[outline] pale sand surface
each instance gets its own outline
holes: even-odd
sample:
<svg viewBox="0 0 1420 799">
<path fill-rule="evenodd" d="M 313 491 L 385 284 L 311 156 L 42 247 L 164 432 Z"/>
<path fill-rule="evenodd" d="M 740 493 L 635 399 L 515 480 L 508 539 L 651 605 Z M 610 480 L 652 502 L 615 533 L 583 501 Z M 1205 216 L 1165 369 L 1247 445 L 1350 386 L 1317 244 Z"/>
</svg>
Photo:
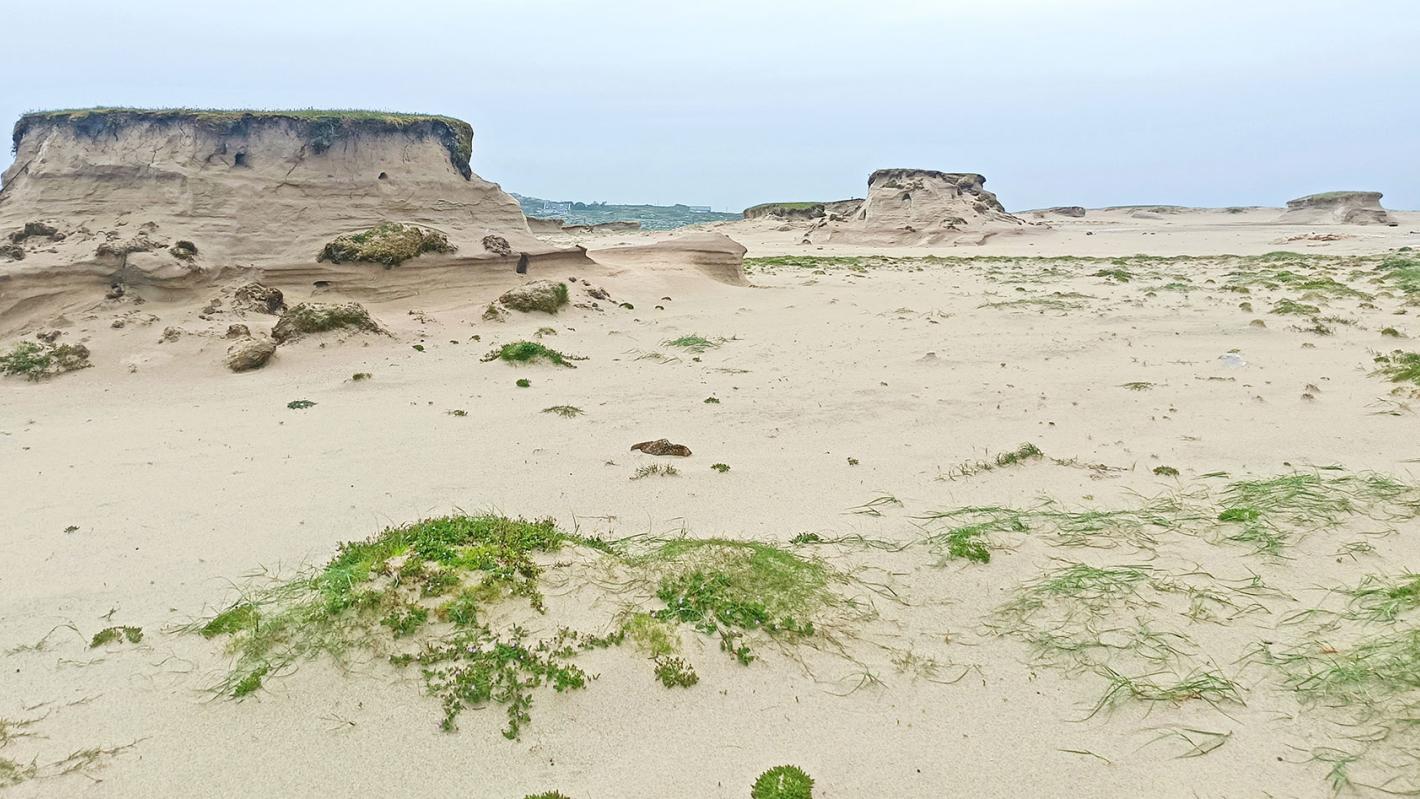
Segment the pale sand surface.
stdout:
<svg viewBox="0 0 1420 799">
<path fill-rule="evenodd" d="M 39 720 L 0 755 L 44 770 L 8 796 L 517 796 L 557 788 L 572 797 L 744 797 L 756 773 L 783 762 L 804 767 L 824 799 L 885 796 L 1329 796 L 1327 748 L 1361 749 L 1281 687 L 1270 668 L 1236 661 L 1251 644 L 1301 635 L 1281 620 L 1367 575 L 1420 570 L 1420 522 L 1346 519 L 1340 528 L 1297 538 L 1281 558 L 1164 529 L 1150 552 L 1113 540 L 1105 548 L 1069 549 L 1041 534 L 999 535 L 989 565 L 943 559 L 920 545 L 894 552 L 834 545 L 807 549 L 902 598 L 865 592 L 881 616 L 857 627 L 847 657 L 760 647 L 761 660 L 743 668 L 687 627 L 682 643 L 701 680 L 690 690 L 665 690 L 629 646 L 590 652 L 579 660 L 597 679 L 581 692 L 537 691 L 531 721 L 517 742 L 503 739 L 501 707 L 465 712 L 457 734 L 440 732 L 438 702 L 422 695 L 417 675 L 372 660 L 345 674 L 325 661 L 310 662 L 239 703 L 209 693 L 229 663 L 219 644 L 173 630 L 233 599 L 232 583 L 262 567 L 283 574 L 329 559 L 338 543 L 454 509 L 554 518 L 565 529 L 616 536 L 647 532 L 787 541 L 799 533 L 919 542 L 925 513 L 971 504 L 1030 505 L 1047 495 L 1070 507 L 1128 507 L 1146 497 L 1225 484 L 1207 473 L 1265 477 L 1327 464 L 1420 480 L 1420 427 L 1373 365 L 1371 353 L 1413 343 L 1379 336 L 1384 325 L 1420 337 L 1420 310 L 1398 297 L 1327 299 L 1325 312 L 1356 321 L 1322 337 L 1292 329 L 1307 320 L 1268 314 L 1272 300 L 1301 293 L 1254 288 L 1248 296 L 1223 291 L 1234 261 L 1138 264 L 1128 284 L 1092 276 L 1101 262 L 988 262 L 750 271 L 751 288 L 645 267 L 584 275 L 636 307 L 480 320 L 491 293 L 436 292 L 368 307 L 395 337 L 324 335 L 285 346 L 264 370 L 234 376 L 220 365 L 226 341 L 197 334 L 158 344 L 164 326 L 192 328 L 204 298 L 141 307 L 162 321 L 111 330 L 113 310 L 71 315 L 64 340 L 86 340 L 96 366 L 41 383 L 0 380 L 0 597 L 0 718 Z M 1159 625 L 1188 634 L 1198 655 L 1237 681 L 1245 703 L 1125 701 L 1091 716 L 1107 685 L 1101 676 L 1034 664 L 1025 643 L 993 634 L 984 622 L 1024 582 L 1071 561 L 1138 565 L 1244 581 L 1256 573 L 1282 592 L 1226 624 L 1197 623 L 1157 609 Z M 1246 226 L 1214 212 L 1191 224 L 1093 214 L 1037 236 L 994 239 L 983 247 L 879 252 L 897 255 L 1102 255 L 1206 253 L 1377 253 L 1420 241 L 1420 214 L 1398 214 L 1400 228 Z M 559 570 L 572 556 L 548 558 L 548 624 L 606 624 L 617 604 Z M 548 325 L 547 345 L 589 358 L 575 370 L 479 362 L 492 342 L 526 338 Z M 864 255 L 864 249 L 799 247 L 793 234 L 736 222 L 723 228 L 757 255 Z M 637 466 L 663 460 L 627 451 L 630 443 L 662 437 L 691 446 L 676 478 L 628 479 Z M 1108 471 L 1037 461 L 947 481 L 945 473 L 1023 444 Z M 1351 766 L 1357 783 L 1415 776 L 1416 762 L 1385 748 Z M 143 643 L 89 650 L 86 638 L 109 623 L 143 626 Z M 1231 736 L 1202 758 L 1159 729 L 1203 729 Z M 694 360 L 661 342 L 688 333 L 731 339 Z M 52 764 L 88 747 L 122 748 L 65 777 Z M 1075 292 L 1065 309 L 982 305 Z M 1312 230 L 1352 236 L 1335 242 L 1274 242 Z M 1373 540 L 1375 553 L 1339 558 L 1339 542 Z M 903 665 L 906 652 L 940 663 L 936 678 Z M 849 511 L 887 493 L 899 499 L 876 516 Z M 1379 288 L 1339 267 L 1328 274 L 1367 292 Z M 573 420 L 539 412 L 564 403 L 587 411 Z M 1155 290 L 1183 275 L 1194 290 Z M 1150 473 L 1159 464 L 1178 468 L 1179 480 Z M 663 238 L 613 235 L 597 243 Z M 1219 360 L 1236 349 L 1246 367 Z"/>
</svg>

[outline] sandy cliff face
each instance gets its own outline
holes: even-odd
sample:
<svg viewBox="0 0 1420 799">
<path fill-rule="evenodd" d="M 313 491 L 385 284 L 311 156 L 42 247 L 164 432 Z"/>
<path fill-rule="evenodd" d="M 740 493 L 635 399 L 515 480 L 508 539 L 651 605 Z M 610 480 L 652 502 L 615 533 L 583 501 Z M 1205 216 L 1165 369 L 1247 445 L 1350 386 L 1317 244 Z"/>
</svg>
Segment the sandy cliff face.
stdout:
<svg viewBox="0 0 1420 799">
<path fill-rule="evenodd" d="M 332 112 L 268 113 L 100 110 L 26 115 L 15 125 L 15 158 L 0 190 L 0 311 L 12 325 L 18 316 L 50 313 L 102 298 L 112 285 L 145 289 L 154 298 L 242 277 L 289 289 L 340 288 L 384 294 L 418 294 L 439 282 L 459 284 L 510 274 L 521 252 L 540 262 L 586 262 L 582 251 L 556 247 L 534 238 L 516 200 L 471 171 L 472 128 L 457 120 L 441 117 Z M 369 262 L 336 267 L 317 260 L 326 244 L 338 237 L 387 223 L 414 224 L 445 236 L 449 247 L 405 261 L 393 270 Z"/>
<path fill-rule="evenodd" d="M 52 260 L 80 261 L 102 256 L 99 244 L 132 239 L 140 226 L 148 225 L 148 238 L 195 242 L 200 262 L 272 263 L 310 260 L 333 236 L 388 221 L 411 222 L 440 230 L 466 254 L 477 254 L 485 234 L 527 235 L 527 226 L 516 200 L 469 170 L 464 142 L 471 146 L 471 130 L 456 121 L 424 120 L 404 126 L 382 125 L 367 119 L 341 124 L 268 116 L 204 121 L 201 117 L 134 113 L 74 118 L 40 116 L 24 117 L 16 127 L 14 164 L 6 171 L 0 199 L 0 233 L 40 219 L 66 234 Z"/>
<path fill-rule="evenodd" d="M 974 173 L 950 173 L 918 169 L 884 169 L 873 172 L 869 179 L 867 196 L 856 209 L 844 207 L 845 215 L 826 214 L 808 235 L 812 242 L 846 242 L 870 244 L 916 246 L 953 243 L 976 244 L 996 234 L 1023 232 L 1031 227 L 1030 223 L 1008 213 L 993 193 L 984 188 L 985 177 Z"/>
<path fill-rule="evenodd" d="M 1287 224 L 1393 224 L 1390 216 L 1380 203 L 1383 193 L 1367 191 L 1335 191 L 1311 195 L 1288 201 L 1286 209 L 1278 221 Z"/>
</svg>

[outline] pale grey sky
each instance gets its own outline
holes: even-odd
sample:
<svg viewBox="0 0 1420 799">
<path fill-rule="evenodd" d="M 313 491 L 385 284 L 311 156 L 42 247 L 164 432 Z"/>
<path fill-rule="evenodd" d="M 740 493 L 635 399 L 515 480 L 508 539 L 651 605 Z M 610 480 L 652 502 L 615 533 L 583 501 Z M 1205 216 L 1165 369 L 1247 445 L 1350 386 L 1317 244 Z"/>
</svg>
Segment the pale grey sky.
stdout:
<svg viewBox="0 0 1420 799">
<path fill-rule="evenodd" d="M 474 170 L 511 191 L 553 199 L 702 204 L 737 210 L 758 201 L 860 197 L 871 169 L 895 165 L 983 173 L 1008 207 L 1145 203 L 1278 205 L 1297 194 L 1349 188 L 1383 190 L 1387 207 L 1420 209 L 1420 1 L 1279 0 L 873 0 L 559 1 L 255 0 L 234 4 L 165 0 L 51 0 L 7 7 L 0 56 L 0 117 L 10 122 L 27 109 L 99 105 L 239 107 L 360 107 L 447 113 L 475 126 Z"/>
</svg>

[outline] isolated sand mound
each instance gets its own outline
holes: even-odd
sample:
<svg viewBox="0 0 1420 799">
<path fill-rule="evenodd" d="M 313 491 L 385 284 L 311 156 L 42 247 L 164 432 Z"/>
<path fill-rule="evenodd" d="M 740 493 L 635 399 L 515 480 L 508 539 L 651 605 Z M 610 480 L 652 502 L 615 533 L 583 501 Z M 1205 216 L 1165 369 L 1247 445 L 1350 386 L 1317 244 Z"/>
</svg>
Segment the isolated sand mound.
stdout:
<svg viewBox="0 0 1420 799">
<path fill-rule="evenodd" d="M 1366 191 L 1334 191 L 1306 196 L 1288 201 L 1286 209 L 1278 221 L 1287 224 L 1395 224 L 1380 203 L 1383 193 Z"/>
<path fill-rule="evenodd" d="M 984 188 L 985 177 L 974 173 L 950 173 L 919 169 L 882 169 L 871 174 L 868 184 L 868 196 L 855 208 L 839 203 L 839 210 L 849 212 L 841 218 L 827 210 L 806 237 L 811 243 L 840 242 L 883 245 L 918 246 L 941 244 L 980 244 L 993 235 L 1030 230 L 1031 224 L 1007 212 L 994 194 Z"/>
</svg>

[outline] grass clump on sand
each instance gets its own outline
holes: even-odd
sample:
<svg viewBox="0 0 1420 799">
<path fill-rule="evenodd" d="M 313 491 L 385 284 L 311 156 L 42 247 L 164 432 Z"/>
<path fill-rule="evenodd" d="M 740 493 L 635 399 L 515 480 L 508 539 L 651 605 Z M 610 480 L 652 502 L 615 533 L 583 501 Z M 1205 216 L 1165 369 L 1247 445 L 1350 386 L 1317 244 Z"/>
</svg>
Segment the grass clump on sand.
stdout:
<svg viewBox="0 0 1420 799">
<path fill-rule="evenodd" d="M 512 364 L 546 361 L 556 365 L 574 368 L 573 360 L 582 360 L 582 358 L 567 355 L 537 342 L 523 340 L 503 345 L 494 349 L 482 358 L 483 362 L 499 360 Z"/>
<path fill-rule="evenodd" d="M 1298 302 L 1285 298 L 1275 302 L 1270 313 L 1274 314 L 1285 315 L 1315 316 L 1320 314 L 1320 307 Z"/>
<path fill-rule="evenodd" d="M 1420 258 L 1396 256 L 1385 259 L 1380 265 L 1378 270 L 1384 278 L 1392 283 L 1402 292 L 1408 295 L 1415 295 L 1420 294 Z"/>
<path fill-rule="evenodd" d="M 480 609 L 516 596 L 541 613 L 544 601 L 537 581 L 542 571 L 533 556 L 556 551 L 576 539 L 559 532 L 550 521 L 529 521 L 490 515 L 438 517 L 386 530 L 366 541 L 343 544 L 324 568 L 245 595 L 219 613 L 187 628 L 208 638 L 227 637 L 236 662 L 219 688 L 237 699 L 257 691 L 265 680 L 285 673 L 300 662 L 326 655 L 343 664 L 356 654 L 388 655 L 395 665 L 419 664 L 426 691 L 444 704 L 443 728 L 452 730 L 462 710 L 491 703 L 504 704 L 509 715 L 504 734 L 514 738 L 529 718 L 533 689 L 545 685 L 559 691 L 584 687 L 589 677 L 571 662 L 577 651 L 613 642 L 560 629 L 549 638 L 533 639 L 517 625 L 504 632 L 480 623 Z M 404 640 L 423 645 L 411 652 Z M 433 636 L 435 624 L 448 633 Z"/>
<path fill-rule="evenodd" d="M 751 799 L 812 799 L 813 779 L 803 770 L 793 765 L 785 765 L 772 768 L 759 775 L 751 789 Z"/>
<path fill-rule="evenodd" d="M 661 621 L 687 624 L 704 634 L 719 638 L 721 649 L 747 666 L 755 657 L 746 639 L 749 632 L 761 632 L 778 641 L 791 642 L 815 635 L 814 615 L 838 601 L 829 588 L 836 574 L 820 561 L 806 559 L 770 544 L 722 539 L 671 539 L 639 558 L 639 563 L 658 575 L 655 595 L 665 606 L 649 615 Z"/>
<path fill-rule="evenodd" d="M 1407 352 L 1396 350 L 1388 354 L 1377 355 L 1374 360 L 1377 365 L 1376 373 L 1396 383 L 1410 383 L 1420 387 L 1420 353 Z"/>
<path fill-rule="evenodd" d="M 45 342 L 21 341 L 7 353 L 0 355 L 0 374 L 22 376 L 33 381 L 92 366 L 88 359 L 90 354 L 86 346 L 65 344 L 57 345 Z"/>
<path fill-rule="evenodd" d="M 722 345 L 725 339 L 711 339 L 695 334 L 690 334 L 662 342 L 666 346 L 681 348 L 693 353 L 700 354 L 712 348 L 716 348 Z"/>
<path fill-rule="evenodd" d="M 533 795 L 528 795 L 523 798 L 525 799 L 569 799 L 571 798 L 558 791 L 551 791 Z"/>
<path fill-rule="evenodd" d="M 559 405 L 546 408 L 541 412 L 557 415 L 566 418 L 572 418 L 583 414 L 585 412 L 578 407 L 567 405 Z"/>
<path fill-rule="evenodd" d="M 990 460 L 963 463 L 943 474 L 939 475 L 938 479 L 951 480 L 968 477 L 984 472 L 989 472 L 999 468 L 1005 468 L 1030 462 L 1042 460 L 1045 456 L 1043 451 L 1035 444 L 1027 442 L 1020 445 L 1016 449 L 1000 453 Z"/>
<path fill-rule="evenodd" d="M 679 471 L 674 466 L 667 464 L 650 464 L 639 467 L 629 479 L 634 480 L 640 480 L 649 477 L 657 476 L 670 477 L 679 476 Z"/>
<path fill-rule="evenodd" d="M 142 628 L 131 626 L 112 626 L 99 631 L 93 636 L 89 644 L 89 648 L 97 648 L 112 643 L 126 642 L 135 644 L 142 641 L 144 634 Z"/>
<path fill-rule="evenodd" d="M 358 262 L 370 262 L 394 266 L 427 252 L 448 253 L 456 250 L 443 233 L 411 225 L 396 223 L 385 223 L 360 232 L 341 235 L 325 245 L 316 260 L 335 263 Z"/>
</svg>

